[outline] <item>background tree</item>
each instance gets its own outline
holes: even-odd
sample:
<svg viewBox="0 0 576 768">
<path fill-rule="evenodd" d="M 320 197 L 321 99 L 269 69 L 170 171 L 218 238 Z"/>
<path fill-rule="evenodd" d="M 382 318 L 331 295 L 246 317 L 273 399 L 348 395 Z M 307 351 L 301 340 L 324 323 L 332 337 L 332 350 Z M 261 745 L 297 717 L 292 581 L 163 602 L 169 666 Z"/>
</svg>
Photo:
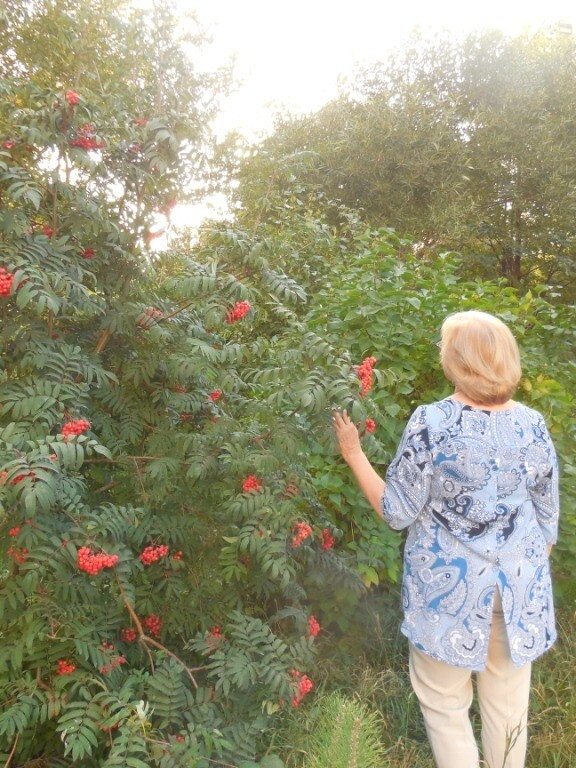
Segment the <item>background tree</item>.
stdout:
<svg viewBox="0 0 576 768">
<path fill-rule="evenodd" d="M 275 169 L 292 159 L 292 172 L 305 190 L 321 189 L 328 200 L 336 200 L 361 211 L 369 224 L 391 226 L 400 232 L 410 232 L 423 246 L 465 252 L 471 274 L 501 274 L 516 284 L 552 283 L 561 285 L 568 299 L 572 295 L 575 205 L 572 181 L 576 168 L 576 146 L 569 126 L 574 122 L 575 38 L 557 31 L 510 38 L 495 32 L 474 34 L 461 41 L 428 41 L 419 37 L 388 61 L 361 72 L 344 90 L 341 97 L 310 116 L 280 120 L 274 133 L 246 166 L 239 198 L 248 210 L 269 183 Z M 283 176 L 276 175 L 276 183 L 281 186 Z"/>
</svg>

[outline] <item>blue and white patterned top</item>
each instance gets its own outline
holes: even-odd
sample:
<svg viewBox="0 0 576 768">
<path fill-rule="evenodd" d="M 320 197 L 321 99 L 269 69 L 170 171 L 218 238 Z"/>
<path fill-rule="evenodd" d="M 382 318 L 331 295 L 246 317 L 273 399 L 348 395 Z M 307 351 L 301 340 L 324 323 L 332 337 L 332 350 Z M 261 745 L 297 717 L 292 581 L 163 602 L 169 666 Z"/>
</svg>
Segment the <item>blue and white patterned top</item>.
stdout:
<svg viewBox="0 0 576 768">
<path fill-rule="evenodd" d="M 541 413 L 518 403 L 506 411 L 481 410 L 450 398 L 417 408 L 411 417 L 395 457 L 388 470 L 382 504 L 383 517 L 395 530 L 409 527 L 404 556 L 403 595 L 404 621 L 401 630 L 417 648 L 438 660 L 477 671 L 485 668 L 495 587 L 500 591 L 513 663 L 518 667 L 537 658 L 555 642 L 556 634 L 549 565 L 546 546 L 556 542 L 559 512 L 557 456 Z"/>
</svg>

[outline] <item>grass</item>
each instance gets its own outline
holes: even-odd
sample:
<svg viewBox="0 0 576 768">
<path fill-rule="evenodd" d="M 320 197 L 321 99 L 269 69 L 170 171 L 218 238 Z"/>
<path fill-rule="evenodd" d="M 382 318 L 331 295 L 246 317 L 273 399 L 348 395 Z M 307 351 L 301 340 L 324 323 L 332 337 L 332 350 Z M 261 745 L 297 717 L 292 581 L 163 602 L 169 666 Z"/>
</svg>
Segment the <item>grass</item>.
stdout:
<svg viewBox="0 0 576 768">
<path fill-rule="evenodd" d="M 379 721 L 381 730 L 379 738 L 383 757 L 379 768 L 435 768 L 428 744 L 420 711 L 409 681 L 406 640 L 399 633 L 399 617 L 384 624 L 374 616 L 371 650 L 348 667 L 326 670 L 327 687 L 334 688 L 360 704 Z M 576 626 L 573 611 L 565 610 L 558 614 L 559 639 L 555 647 L 534 664 L 529 726 L 528 754 L 526 768 L 576 768 Z M 319 695 L 314 702 L 293 713 L 291 721 L 276 743 L 284 741 L 285 748 L 283 757 L 288 768 L 332 768 L 329 761 L 324 764 L 315 760 L 313 744 L 317 742 L 325 696 Z M 477 707 L 474 703 L 471 714 L 475 729 L 479 732 L 480 723 Z"/>
</svg>

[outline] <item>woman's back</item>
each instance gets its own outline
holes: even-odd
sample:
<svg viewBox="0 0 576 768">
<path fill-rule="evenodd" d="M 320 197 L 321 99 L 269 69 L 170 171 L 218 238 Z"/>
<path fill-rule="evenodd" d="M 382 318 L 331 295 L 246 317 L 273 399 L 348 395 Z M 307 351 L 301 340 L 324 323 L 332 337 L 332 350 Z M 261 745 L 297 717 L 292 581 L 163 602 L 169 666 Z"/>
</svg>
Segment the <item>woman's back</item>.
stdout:
<svg viewBox="0 0 576 768">
<path fill-rule="evenodd" d="M 486 657 L 495 588 L 500 592 L 514 662 L 520 664 L 537 657 L 551 645 L 555 636 L 550 579 L 546 546 L 555 536 L 558 508 L 556 455 L 541 414 L 518 403 L 506 410 L 482 410 L 450 398 L 418 408 L 412 415 L 395 458 L 389 467 L 382 505 L 385 519 L 395 528 L 410 526 L 405 550 L 403 630 L 415 645 L 447 663 L 481 669 Z"/>
</svg>

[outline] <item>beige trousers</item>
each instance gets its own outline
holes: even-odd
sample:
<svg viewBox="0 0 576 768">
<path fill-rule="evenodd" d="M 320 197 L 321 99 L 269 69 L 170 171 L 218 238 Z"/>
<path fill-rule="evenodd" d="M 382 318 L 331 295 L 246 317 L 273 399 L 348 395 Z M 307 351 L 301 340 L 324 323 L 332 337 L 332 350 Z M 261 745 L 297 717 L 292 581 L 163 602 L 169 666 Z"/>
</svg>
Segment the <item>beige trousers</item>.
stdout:
<svg viewBox="0 0 576 768">
<path fill-rule="evenodd" d="M 420 704 L 437 768 L 524 768 L 527 742 L 527 717 L 530 686 L 531 663 L 517 668 L 512 664 L 502 611 L 494 610 L 486 670 L 476 673 L 435 660 L 410 645 L 410 675 L 413 687 Z M 482 727 L 483 762 L 479 760 L 478 750 L 468 712 L 473 698 L 472 674 L 476 675 L 477 691 Z"/>
</svg>

